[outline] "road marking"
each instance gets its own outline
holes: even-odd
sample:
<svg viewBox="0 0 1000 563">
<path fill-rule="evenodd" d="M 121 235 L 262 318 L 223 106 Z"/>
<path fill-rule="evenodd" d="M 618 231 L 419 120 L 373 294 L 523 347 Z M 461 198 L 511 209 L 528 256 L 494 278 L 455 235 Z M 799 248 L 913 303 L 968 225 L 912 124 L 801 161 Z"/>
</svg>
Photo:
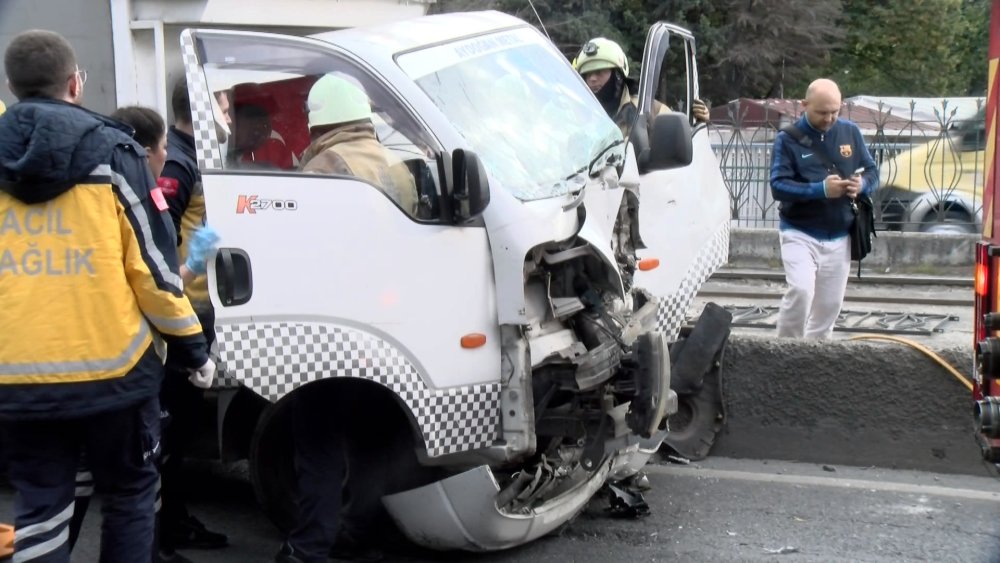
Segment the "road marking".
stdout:
<svg viewBox="0 0 1000 563">
<path fill-rule="evenodd" d="M 723 470 L 671 465 L 650 465 L 645 466 L 644 471 L 651 474 L 677 475 L 732 480 L 738 480 L 782 484 L 832 487 L 850 489 L 862 489 L 886 492 L 921 494 L 984 501 L 1000 502 L 1000 492 L 994 492 L 938 486 L 844 478 L 781 474 L 760 473 L 734 470 Z"/>
</svg>

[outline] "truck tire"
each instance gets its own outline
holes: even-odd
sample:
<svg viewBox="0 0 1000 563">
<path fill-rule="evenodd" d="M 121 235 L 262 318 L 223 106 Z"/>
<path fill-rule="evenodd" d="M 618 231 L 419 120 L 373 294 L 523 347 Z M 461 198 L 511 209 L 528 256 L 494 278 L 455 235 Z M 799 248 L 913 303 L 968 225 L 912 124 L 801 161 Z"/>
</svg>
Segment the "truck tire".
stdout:
<svg viewBox="0 0 1000 563">
<path fill-rule="evenodd" d="M 380 542 L 393 535 L 395 528 L 381 503 L 382 496 L 422 485 L 443 477 L 439 471 L 419 465 L 415 452 L 415 443 L 407 420 L 398 405 L 370 395 L 370 389 L 359 393 L 360 385 L 338 394 L 339 398 L 350 397 L 350 401 L 338 400 L 331 394 L 330 408 L 345 414 L 341 426 L 347 434 L 343 440 L 347 445 L 347 465 L 340 525 L 342 543 L 367 543 L 373 530 L 378 534 Z M 297 514 L 295 500 L 298 495 L 290 414 L 292 401 L 286 399 L 267 407 L 257 424 L 250 450 L 250 476 L 257 499 L 265 513 L 282 532 L 286 533 L 296 524 Z"/>
<path fill-rule="evenodd" d="M 692 460 L 701 460 L 707 457 L 724 423 L 725 417 L 722 384 L 722 376 L 724 361 L 724 347 L 718 354 L 711 370 L 705 374 L 701 388 L 696 393 L 679 395 L 678 400 L 678 412 L 668 417 L 668 426 L 669 432 L 663 443 L 679 456 Z"/>
</svg>

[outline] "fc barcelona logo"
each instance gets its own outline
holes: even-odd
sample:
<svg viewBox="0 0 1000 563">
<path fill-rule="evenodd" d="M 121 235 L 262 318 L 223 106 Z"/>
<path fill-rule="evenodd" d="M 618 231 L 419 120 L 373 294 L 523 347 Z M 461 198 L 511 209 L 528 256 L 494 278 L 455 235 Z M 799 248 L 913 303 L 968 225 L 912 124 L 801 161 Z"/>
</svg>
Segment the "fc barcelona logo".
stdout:
<svg viewBox="0 0 1000 563">
<path fill-rule="evenodd" d="M 852 151 L 852 147 L 849 143 L 845 145 L 840 145 L 840 152 L 841 156 L 846 158 L 851 157 L 853 153 Z"/>
</svg>

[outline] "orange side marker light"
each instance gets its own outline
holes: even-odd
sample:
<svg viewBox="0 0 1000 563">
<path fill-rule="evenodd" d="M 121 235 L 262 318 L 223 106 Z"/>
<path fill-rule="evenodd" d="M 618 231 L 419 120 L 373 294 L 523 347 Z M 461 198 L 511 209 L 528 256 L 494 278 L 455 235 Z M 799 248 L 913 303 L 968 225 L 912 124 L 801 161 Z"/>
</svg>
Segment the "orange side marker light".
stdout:
<svg viewBox="0 0 1000 563">
<path fill-rule="evenodd" d="M 658 267 L 660 263 L 659 259 L 655 258 L 648 258 L 638 261 L 638 269 L 641 271 L 647 271 L 652 270 Z"/>
<path fill-rule="evenodd" d="M 470 333 L 462 336 L 460 342 L 462 348 L 469 349 L 477 348 L 485 345 L 487 340 L 486 335 L 479 333 Z"/>
</svg>

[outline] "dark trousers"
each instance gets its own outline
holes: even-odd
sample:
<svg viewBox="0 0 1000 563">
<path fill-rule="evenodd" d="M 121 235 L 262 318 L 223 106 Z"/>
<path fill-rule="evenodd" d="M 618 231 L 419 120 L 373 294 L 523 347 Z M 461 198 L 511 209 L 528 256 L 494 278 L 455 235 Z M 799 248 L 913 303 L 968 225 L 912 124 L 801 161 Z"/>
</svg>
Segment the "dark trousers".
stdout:
<svg viewBox="0 0 1000 563">
<path fill-rule="evenodd" d="M 346 445 L 339 420 L 322 394 L 297 393 L 291 406 L 292 428 L 295 453 L 294 458 L 299 487 L 297 502 L 299 511 L 297 524 L 288 537 L 288 541 L 297 555 L 308 563 L 318 562 L 325 563 L 336 540 L 339 526 L 346 466 Z"/>
<path fill-rule="evenodd" d="M 187 369 L 172 362 L 168 347 L 168 357 L 166 365 L 166 375 L 161 391 L 160 398 L 162 409 L 168 414 L 164 420 L 163 435 L 164 448 L 160 468 L 162 482 L 161 486 L 160 529 L 169 529 L 187 518 L 186 495 L 182 471 L 183 463 L 190 445 L 198 433 L 205 429 L 199 427 L 203 395 L 203 391 L 189 383 Z M 209 309 L 196 311 L 209 346 L 214 342 L 214 310 Z M 160 536 L 161 546 L 170 551 L 175 546 L 169 545 L 169 533 Z"/>
<path fill-rule="evenodd" d="M 97 491 L 103 495 L 102 510 L 101 563 L 150 561 L 154 530 L 154 499 L 158 476 L 155 463 L 160 448 L 159 401 L 154 397 L 136 406 L 72 420 L 5 422 L 3 426 L 9 478 L 17 493 L 15 501 L 16 551 L 19 560 L 43 563 L 64 563 L 69 561 L 69 523 L 74 507 L 75 479 L 82 450 L 86 455 Z"/>
</svg>

